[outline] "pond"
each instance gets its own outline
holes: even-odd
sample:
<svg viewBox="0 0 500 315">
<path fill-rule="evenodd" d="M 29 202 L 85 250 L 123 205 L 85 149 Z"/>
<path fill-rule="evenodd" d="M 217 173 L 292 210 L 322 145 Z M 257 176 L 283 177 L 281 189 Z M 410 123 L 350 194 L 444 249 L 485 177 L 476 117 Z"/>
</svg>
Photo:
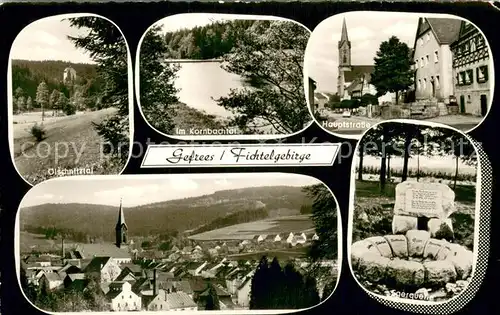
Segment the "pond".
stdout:
<svg viewBox="0 0 500 315">
<path fill-rule="evenodd" d="M 244 84 L 242 78 L 238 75 L 226 71 L 221 68 L 222 61 L 191 61 L 187 60 L 179 63 L 180 68 L 177 74 L 178 77 L 175 82 L 176 88 L 180 90 L 177 94 L 180 102 L 184 103 L 188 106 L 205 112 L 208 114 L 224 117 L 228 117 L 233 116 L 231 112 L 226 110 L 217 104 L 214 99 L 228 95 L 231 89 L 238 88 L 242 88 Z"/>
</svg>

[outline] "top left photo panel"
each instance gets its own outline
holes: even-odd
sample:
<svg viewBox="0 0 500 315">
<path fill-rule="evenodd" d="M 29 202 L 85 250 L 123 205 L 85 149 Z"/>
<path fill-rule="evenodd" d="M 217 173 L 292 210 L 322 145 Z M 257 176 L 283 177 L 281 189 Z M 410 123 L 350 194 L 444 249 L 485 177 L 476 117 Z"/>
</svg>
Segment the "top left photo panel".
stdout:
<svg viewBox="0 0 500 315">
<path fill-rule="evenodd" d="M 94 14 L 65 14 L 40 19 L 26 26 L 15 38 L 10 51 L 8 72 L 9 140 L 11 157 L 18 173 L 27 183 L 34 185 L 50 178 L 77 175 L 98 175 L 121 174 L 130 156 L 130 149 L 133 138 L 133 86 L 130 50 L 121 30 L 109 19 Z"/>
</svg>

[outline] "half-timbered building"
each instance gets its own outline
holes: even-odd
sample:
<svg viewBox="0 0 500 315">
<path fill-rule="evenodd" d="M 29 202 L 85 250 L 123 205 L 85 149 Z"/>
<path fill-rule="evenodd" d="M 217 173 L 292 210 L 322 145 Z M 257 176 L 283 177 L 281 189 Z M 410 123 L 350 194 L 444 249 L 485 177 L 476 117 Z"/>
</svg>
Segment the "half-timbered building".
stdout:
<svg viewBox="0 0 500 315">
<path fill-rule="evenodd" d="M 453 69 L 455 80 L 455 94 L 459 107 L 459 112 L 479 116 L 484 116 L 487 114 L 489 103 L 491 103 L 491 87 L 492 75 L 491 58 L 486 40 L 478 28 L 466 21 L 462 21 L 458 38 L 450 47 L 452 51 Z"/>
</svg>

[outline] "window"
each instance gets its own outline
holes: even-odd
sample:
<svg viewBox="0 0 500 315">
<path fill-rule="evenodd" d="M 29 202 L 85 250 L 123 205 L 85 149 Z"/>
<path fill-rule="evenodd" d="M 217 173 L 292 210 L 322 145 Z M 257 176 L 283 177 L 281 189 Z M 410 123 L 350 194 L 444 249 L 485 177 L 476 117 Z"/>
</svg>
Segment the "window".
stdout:
<svg viewBox="0 0 500 315">
<path fill-rule="evenodd" d="M 420 44 L 421 47 L 423 44 L 423 40 L 421 37 L 419 40 Z"/>
<path fill-rule="evenodd" d="M 467 95 L 467 102 L 470 103 L 471 103 L 471 95 Z"/>
<path fill-rule="evenodd" d="M 421 61 L 421 68 L 425 67 L 424 66 L 424 59 L 422 56 Z"/>
<path fill-rule="evenodd" d="M 423 90 L 425 90 L 427 85 L 427 80 L 428 79 L 424 78 L 423 85 Z"/>
<path fill-rule="evenodd" d="M 439 90 L 440 86 L 439 76 L 436 76 L 435 81 L 435 86 L 437 90 L 438 88 Z"/>
<path fill-rule="evenodd" d="M 421 80 L 420 78 L 417 82 L 417 89 L 420 89 L 421 87 Z"/>
<path fill-rule="evenodd" d="M 415 61 L 415 69 L 418 69 L 419 65 L 419 62 L 417 58 Z"/>
<path fill-rule="evenodd" d="M 461 85 L 466 84 L 466 73 L 464 72 L 460 72 L 459 75 L 459 84 Z"/>
<path fill-rule="evenodd" d="M 467 70 L 466 73 L 466 84 L 471 84 L 473 81 L 473 70 Z"/>
<path fill-rule="evenodd" d="M 122 299 L 124 299 L 124 296 L 122 294 Z"/>
<path fill-rule="evenodd" d="M 120 308 L 120 303 L 118 303 L 118 308 Z"/>
<path fill-rule="evenodd" d="M 429 63 L 429 55 L 426 55 L 426 65 L 430 64 Z"/>
<path fill-rule="evenodd" d="M 131 297 L 133 296 L 129 295 L 129 299 L 133 298 Z"/>
<path fill-rule="evenodd" d="M 430 40 L 430 33 L 427 33 L 426 38 L 428 43 Z"/>
<path fill-rule="evenodd" d="M 436 64 L 439 60 L 439 55 L 437 49 L 434 53 L 434 61 Z"/>
<path fill-rule="evenodd" d="M 472 52 L 476 50 L 476 38 L 472 38 L 471 40 L 470 47 L 471 52 Z"/>
<path fill-rule="evenodd" d="M 481 66 L 476 69 L 477 74 L 477 82 L 479 83 L 483 83 L 488 81 L 488 67 L 486 66 Z"/>
</svg>

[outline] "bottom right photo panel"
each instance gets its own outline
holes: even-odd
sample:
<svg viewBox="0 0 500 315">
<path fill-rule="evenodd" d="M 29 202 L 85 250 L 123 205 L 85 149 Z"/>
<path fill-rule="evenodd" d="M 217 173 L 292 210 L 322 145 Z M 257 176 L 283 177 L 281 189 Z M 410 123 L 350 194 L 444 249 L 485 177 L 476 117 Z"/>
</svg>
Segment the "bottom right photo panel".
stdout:
<svg viewBox="0 0 500 315">
<path fill-rule="evenodd" d="M 350 224 L 351 238 L 349 259 L 352 273 L 360 285 L 369 292 L 387 299 L 409 303 L 443 303 L 456 297 L 465 291 L 473 279 L 477 254 L 477 237 L 476 225 L 479 221 L 480 176 L 477 149 L 468 136 L 454 129 L 438 125 L 414 124 L 399 122 L 387 122 L 375 126 L 366 132 L 358 144 L 353 162 L 354 194 L 351 200 L 351 211 Z"/>
</svg>

